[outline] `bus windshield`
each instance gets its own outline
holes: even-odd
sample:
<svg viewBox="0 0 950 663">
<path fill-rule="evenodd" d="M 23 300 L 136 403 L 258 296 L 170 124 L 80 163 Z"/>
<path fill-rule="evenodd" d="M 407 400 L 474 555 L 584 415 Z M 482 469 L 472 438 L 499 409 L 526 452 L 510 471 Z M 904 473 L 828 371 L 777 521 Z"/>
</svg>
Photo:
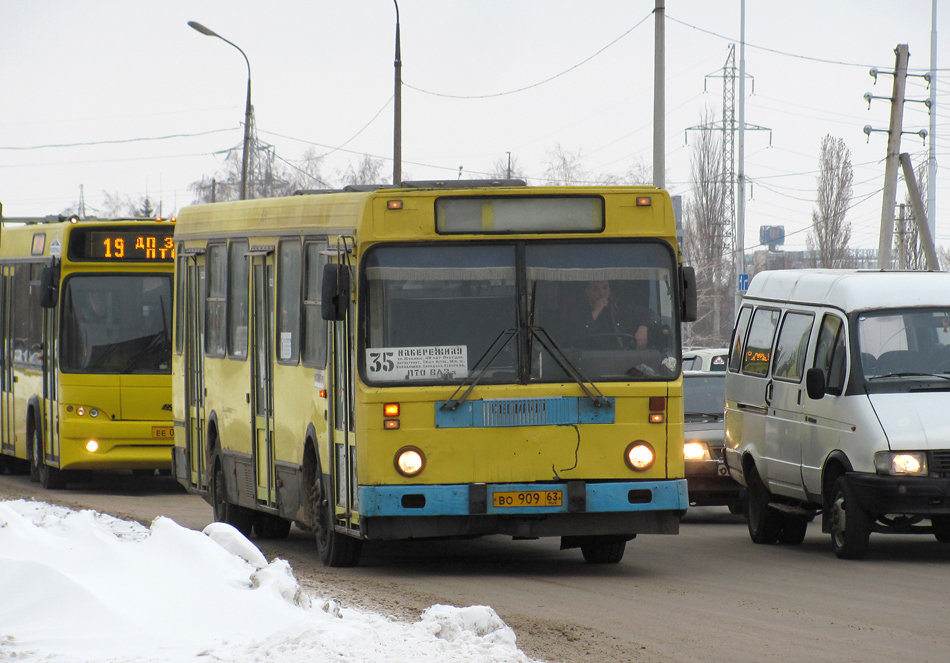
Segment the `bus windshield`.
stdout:
<svg viewBox="0 0 950 663">
<path fill-rule="evenodd" d="M 584 242 L 539 241 L 474 245 L 379 246 L 369 252 L 364 261 L 368 295 L 365 306 L 365 376 L 370 383 L 415 381 L 425 383 L 461 383 L 478 367 L 479 383 L 570 382 L 572 369 L 590 381 L 671 380 L 679 375 L 678 331 L 675 322 L 674 257 L 668 245 L 652 241 Z"/>
<path fill-rule="evenodd" d="M 78 275 L 68 278 L 63 285 L 60 354 L 62 371 L 72 373 L 124 374 L 171 374 L 171 331 L 172 280 L 170 275 L 140 274 L 120 275 Z"/>
</svg>

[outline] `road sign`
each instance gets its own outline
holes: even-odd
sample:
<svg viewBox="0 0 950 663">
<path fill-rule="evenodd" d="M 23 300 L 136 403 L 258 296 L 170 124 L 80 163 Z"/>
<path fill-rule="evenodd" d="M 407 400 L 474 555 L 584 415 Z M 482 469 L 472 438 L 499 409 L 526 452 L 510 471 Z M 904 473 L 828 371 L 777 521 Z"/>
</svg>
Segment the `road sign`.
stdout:
<svg viewBox="0 0 950 663">
<path fill-rule="evenodd" d="M 747 273 L 739 274 L 739 279 L 738 288 L 740 292 L 745 292 L 748 290 L 749 282 L 749 276 Z"/>
</svg>

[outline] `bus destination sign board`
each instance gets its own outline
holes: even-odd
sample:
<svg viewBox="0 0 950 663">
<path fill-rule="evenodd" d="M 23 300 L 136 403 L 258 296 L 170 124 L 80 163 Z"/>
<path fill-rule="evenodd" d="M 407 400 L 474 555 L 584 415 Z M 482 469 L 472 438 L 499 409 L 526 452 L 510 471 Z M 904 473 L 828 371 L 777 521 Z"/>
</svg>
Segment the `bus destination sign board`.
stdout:
<svg viewBox="0 0 950 663">
<path fill-rule="evenodd" d="M 69 259 L 76 260 L 111 262 L 171 262 L 175 257 L 172 227 L 162 228 L 129 227 L 125 226 L 116 228 L 76 228 L 71 233 L 69 247 Z"/>
</svg>

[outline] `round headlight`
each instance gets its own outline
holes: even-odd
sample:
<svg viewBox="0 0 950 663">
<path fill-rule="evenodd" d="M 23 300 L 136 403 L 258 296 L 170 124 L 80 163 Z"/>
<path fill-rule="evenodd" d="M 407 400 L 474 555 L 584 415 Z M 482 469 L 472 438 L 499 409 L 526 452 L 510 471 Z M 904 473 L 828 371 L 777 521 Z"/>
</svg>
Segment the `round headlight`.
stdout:
<svg viewBox="0 0 950 663">
<path fill-rule="evenodd" d="M 93 418 L 94 418 L 98 417 L 99 413 L 99 412 L 96 408 L 92 408 L 89 412 L 89 416 Z"/>
<path fill-rule="evenodd" d="M 650 468 L 653 464 L 655 460 L 655 453 L 651 446 L 646 441 L 636 441 L 629 444 L 624 453 L 624 460 L 628 467 L 635 471 L 644 471 Z"/>
<path fill-rule="evenodd" d="M 397 452 L 394 459 L 395 469 L 402 475 L 406 477 L 413 477 L 421 473 L 425 465 L 425 457 L 422 451 L 415 447 L 404 447 Z"/>
<path fill-rule="evenodd" d="M 99 445 L 96 440 L 89 440 L 85 446 L 86 450 L 91 453 L 97 451 Z"/>
<path fill-rule="evenodd" d="M 77 416 L 81 416 L 85 415 L 87 409 L 83 406 L 79 406 L 76 410 Z"/>
</svg>

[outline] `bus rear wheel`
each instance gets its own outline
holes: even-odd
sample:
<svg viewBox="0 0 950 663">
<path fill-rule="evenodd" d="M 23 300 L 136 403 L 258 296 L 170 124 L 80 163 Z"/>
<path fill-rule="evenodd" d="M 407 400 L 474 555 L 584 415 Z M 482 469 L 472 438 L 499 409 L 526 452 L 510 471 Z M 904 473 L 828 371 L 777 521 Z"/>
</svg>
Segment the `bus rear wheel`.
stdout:
<svg viewBox="0 0 950 663">
<path fill-rule="evenodd" d="M 328 493 L 318 475 L 315 486 L 311 492 L 312 505 L 310 511 L 316 515 L 315 537 L 321 560 L 326 567 L 349 567 L 356 566 L 359 562 L 362 550 L 362 540 L 337 532 L 333 526 L 332 507 L 329 500 L 325 497 Z"/>
<path fill-rule="evenodd" d="M 68 482 L 66 472 L 57 468 L 51 467 L 46 464 L 42 438 L 40 430 L 38 428 L 33 431 L 33 450 L 32 459 L 35 465 L 37 477 L 43 488 L 50 490 L 61 489 L 65 488 Z"/>
<path fill-rule="evenodd" d="M 223 522 L 231 525 L 246 537 L 250 537 L 254 520 L 254 512 L 246 508 L 227 502 L 227 494 L 222 461 L 219 455 L 214 457 L 214 467 L 210 489 L 212 497 L 213 516 L 216 522 Z"/>
</svg>

